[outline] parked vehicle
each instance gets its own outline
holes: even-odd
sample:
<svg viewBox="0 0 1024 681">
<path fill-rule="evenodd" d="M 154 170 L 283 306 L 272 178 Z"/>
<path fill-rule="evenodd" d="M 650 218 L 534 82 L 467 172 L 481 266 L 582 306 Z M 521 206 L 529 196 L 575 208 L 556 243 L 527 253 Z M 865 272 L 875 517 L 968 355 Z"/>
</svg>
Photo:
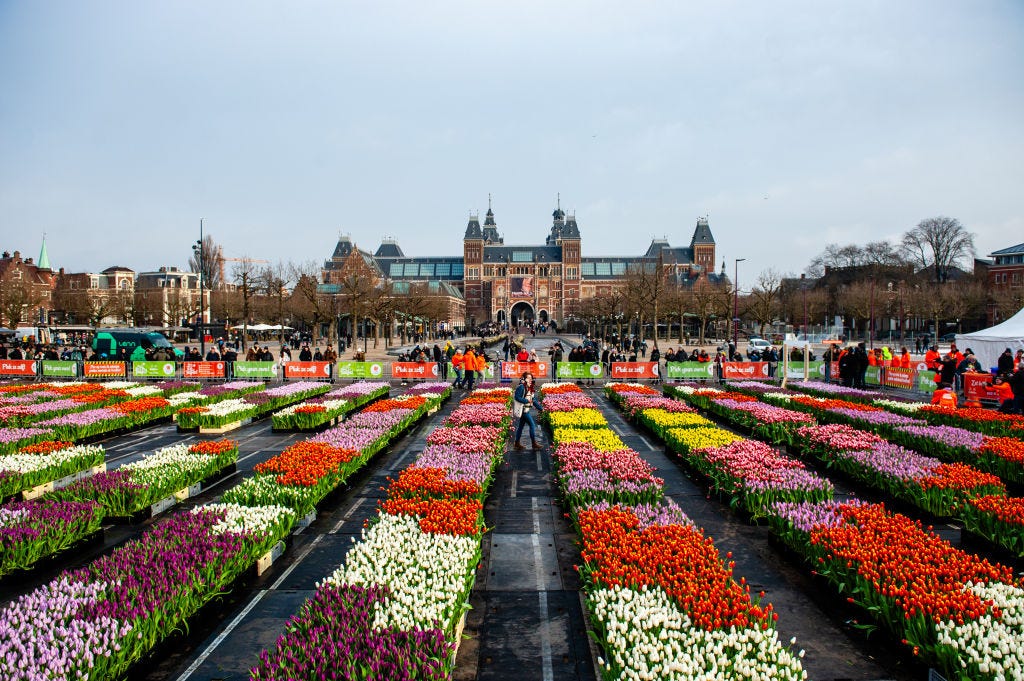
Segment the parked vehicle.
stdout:
<svg viewBox="0 0 1024 681">
<path fill-rule="evenodd" d="M 749 341 L 746 350 L 746 354 L 748 358 L 756 351 L 759 354 L 773 346 L 769 341 L 761 338 L 753 337 Z"/>
<path fill-rule="evenodd" d="M 177 359 L 183 358 L 183 352 L 172 345 L 162 334 L 152 331 L 145 331 L 137 329 L 104 329 L 97 332 L 92 342 L 92 349 L 99 355 L 113 360 L 122 358 L 122 348 L 128 361 L 145 361 L 147 353 L 157 348 L 164 348 L 172 351 Z"/>
</svg>

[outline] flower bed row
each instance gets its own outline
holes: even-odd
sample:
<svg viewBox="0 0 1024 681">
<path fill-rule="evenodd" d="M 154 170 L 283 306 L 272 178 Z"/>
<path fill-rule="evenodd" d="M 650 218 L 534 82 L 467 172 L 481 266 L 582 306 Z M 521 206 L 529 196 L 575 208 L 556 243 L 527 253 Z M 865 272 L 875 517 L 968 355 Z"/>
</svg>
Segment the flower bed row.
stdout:
<svg viewBox="0 0 1024 681">
<path fill-rule="evenodd" d="M 22 679 L 61 679 L 87 676 L 99 678 L 117 677 L 181 625 L 205 603 L 228 588 L 233 581 L 288 534 L 297 516 L 292 509 L 273 505 L 243 506 L 229 503 L 208 505 L 167 519 L 137 539 L 87 567 L 63 576 L 23 597 L 0 612 L 0 662 L 0 677 Z"/>
<path fill-rule="evenodd" d="M 360 382 L 334 390 L 320 397 L 311 398 L 300 404 L 288 407 L 273 414 L 273 430 L 313 430 L 322 426 L 359 408 L 365 404 L 387 394 L 389 389 L 387 384 L 376 382 Z"/>
<path fill-rule="evenodd" d="M 696 414 L 673 414 L 658 406 L 636 409 L 634 418 L 642 422 L 655 422 L 672 419 L 680 425 L 656 429 L 655 433 L 693 469 L 707 477 L 714 489 L 755 517 L 764 515 L 771 504 L 777 501 L 804 501 L 830 499 L 834 493 L 831 483 L 807 469 L 802 462 L 784 455 L 763 442 L 747 439 L 718 427 Z M 611 383 L 606 386 L 606 395 L 621 405 L 627 398 L 644 395 L 651 388 L 632 384 Z M 778 421 L 785 426 L 790 421 Z"/>
<path fill-rule="evenodd" d="M 985 472 L 996 475 L 1004 480 L 1024 484 L 1024 441 L 1019 437 L 996 437 L 954 426 L 930 424 L 924 420 L 888 411 L 881 406 L 826 397 L 818 397 L 766 387 L 762 384 L 737 384 L 732 388 L 760 395 L 765 401 L 811 414 L 821 422 L 845 424 L 869 430 L 883 436 L 889 441 L 948 462 L 969 464 Z"/>
<path fill-rule="evenodd" d="M 455 412 L 459 415 L 431 433 L 421 457 L 390 483 L 378 516 L 364 530 L 361 538 L 347 554 L 344 565 L 318 585 L 317 592 L 289 622 L 274 651 L 264 651 L 250 677 L 256 681 L 319 677 L 333 673 L 339 678 L 449 679 L 456 645 L 480 553 L 483 500 L 508 438 L 508 425 L 492 425 L 496 416 L 493 403 L 509 410 L 510 390 L 475 390 L 470 399 L 487 401 L 467 405 L 465 400 Z M 482 420 L 475 423 L 470 417 L 475 410 Z"/>
<path fill-rule="evenodd" d="M 46 441 L 23 447 L 15 454 L 0 455 L 0 498 L 5 498 L 37 488 L 58 481 L 88 472 L 91 476 L 95 469 L 104 465 L 105 452 L 103 446 L 83 445 L 74 445 L 70 442 L 52 441 Z"/>
<path fill-rule="evenodd" d="M 295 515 L 288 509 L 277 507 L 246 508 L 213 503 L 171 517 L 86 567 L 69 571 L 7 605 L 0 612 L 0 677 L 7 679 L 117 678 L 194 615 L 202 606 L 225 591 L 233 581 L 290 531 Z"/>
<path fill-rule="evenodd" d="M 1006 496 L 1006 488 L 998 477 L 967 464 L 942 462 L 895 444 L 868 430 L 859 430 L 844 424 L 832 424 L 808 427 L 795 423 L 784 440 L 793 448 L 810 455 L 856 479 L 903 502 L 940 517 L 955 516 L 971 531 L 1024 557 L 1024 500 Z M 712 406 L 735 402 L 733 394 L 711 388 L 696 389 L 684 386 L 666 388 L 666 392 L 691 402 Z M 732 386 L 769 399 L 786 400 L 792 393 L 781 393 L 760 383 L 750 385 L 736 384 Z M 722 419 L 731 417 L 727 412 L 721 413 Z"/>
<path fill-rule="evenodd" d="M 313 381 L 286 383 L 276 387 L 248 393 L 236 398 L 222 400 L 214 404 L 189 407 L 177 410 L 176 415 L 179 431 L 199 429 L 216 429 L 238 422 L 257 417 L 285 406 L 330 391 L 329 385 Z"/>
<path fill-rule="evenodd" d="M 755 678 L 806 679 L 799 654 L 780 642 L 774 624 L 777 617 L 772 606 L 751 595 L 749 586 L 734 577 L 730 555 L 723 560 L 711 539 L 702 534 L 675 504 L 663 499 L 663 481 L 653 475 L 654 470 L 631 449 L 602 450 L 592 439 L 573 440 L 575 434 L 611 429 L 606 424 L 596 429 L 561 428 L 553 458 L 555 476 L 580 537 L 586 600 L 603 657 L 598 661 L 604 679 L 635 679 Z M 580 390 L 574 385 L 543 386 L 545 408 L 566 401 L 565 394 Z M 645 409 L 637 400 L 650 399 L 653 406 L 664 398 L 626 389 L 634 409 Z M 595 410 L 591 399 L 579 393 L 570 400 L 581 411 Z"/>
<path fill-rule="evenodd" d="M 1015 414 L 1006 414 L 993 410 L 977 407 L 948 408 L 921 402 L 895 399 L 890 397 L 880 398 L 878 392 L 854 389 L 816 381 L 789 384 L 796 390 L 820 397 L 839 397 L 848 401 L 875 405 L 900 414 L 916 416 L 934 425 L 947 425 L 995 436 L 1024 437 L 1024 416 Z"/>
<path fill-rule="evenodd" d="M 56 415 L 47 414 L 45 419 L 34 422 L 31 427 L 0 427 L 0 454 L 11 453 L 24 446 L 50 440 L 76 441 L 116 431 L 141 427 L 159 419 L 166 418 L 185 405 L 196 402 L 211 403 L 261 389 L 264 384 L 248 382 L 236 382 L 207 387 L 198 391 L 179 390 L 168 396 L 149 394 L 159 386 L 139 386 L 133 383 L 120 382 L 101 384 L 62 384 L 48 389 L 93 400 L 89 409 Z M 124 399 L 110 403 L 106 395 L 115 392 L 125 394 Z"/>
<path fill-rule="evenodd" d="M 1024 633 L 1024 585 L 1005 568 L 956 549 L 919 523 L 877 505 L 827 500 L 800 502 L 775 502 L 767 513 L 771 526 L 784 542 L 805 558 L 811 568 L 831 582 L 838 590 L 929 664 L 939 668 L 948 678 L 965 679 L 1020 678 L 1024 672 L 1024 654 L 1017 643 Z M 882 438 L 844 426 L 800 426 L 798 437 L 806 439 L 812 446 L 825 446 L 843 451 L 859 451 L 885 443 Z M 984 510 L 990 520 L 1008 507 L 1000 504 L 985 508 L 985 503 L 1003 496 L 969 497 L 961 508 Z M 714 393 L 704 390 L 698 399 L 715 401 Z M 1020 519 L 1024 508 L 1018 499 L 1013 501 Z"/>
<path fill-rule="evenodd" d="M 41 559 L 60 552 L 99 530 L 104 515 L 103 508 L 95 502 L 83 502 L 24 501 L 10 503 L 0 506 L 0 578 L 15 571 L 29 569 Z"/>
<path fill-rule="evenodd" d="M 238 447 L 236 442 L 229 440 L 199 442 L 192 445 L 180 444 L 162 448 L 152 454 L 111 471 L 102 472 L 49 494 L 48 498 L 61 501 L 96 502 L 104 508 L 106 515 L 128 518 L 170 497 L 176 497 L 178 502 L 191 495 L 189 488 L 213 476 L 237 462 Z"/>
<path fill-rule="evenodd" d="M 947 678 L 965 680 L 1023 678 L 1024 666 L 1024 585 L 1009 569 L 956 549 L 919 523 L 874 504 L 824 502 L 777 505 L 771 522 L 775 531 L 792 549 L 806 558 L 808 565 L 864 610 L 927 663 L 940 669 Z"/>
</svg>

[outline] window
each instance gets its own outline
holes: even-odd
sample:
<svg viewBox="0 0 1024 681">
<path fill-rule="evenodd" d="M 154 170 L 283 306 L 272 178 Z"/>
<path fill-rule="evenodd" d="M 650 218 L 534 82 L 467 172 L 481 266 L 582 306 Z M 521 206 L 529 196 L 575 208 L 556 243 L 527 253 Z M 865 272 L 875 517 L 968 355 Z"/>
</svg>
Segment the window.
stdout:
<svg viewBox="0 0 1024 681">
<path fill-rule="evenodd" d="M 533 256 L 532 252 L 528 251 L 513 251 L 512 256 L 512 262 L 532 262 Z"/>
<path fill-rule="evenodd" d="M 420 264 L 420 277 L 426 277 L 431 278 L 435 276 L 435 265 L 431 263 L 432 264 Z"/>
<path fill-rule="evenodd" d="M 403 275 L 407 277 L 412 276 L 418 276 L 419 272 L 419 263 L 406 263 L 404 266 L 404 270 Z"/>
<path fill-rule="evenodd" d="M 400 263 L 391 263 L 389 271 L 389 276 L 394 277 L 398 276 L 402 276 L 403 270 L 403 265 Z"/>
<path fill-rule="evenodd" d="M 451 275 L 451 265 L 448 263 L 438 263 L 436 266 L 436 276 L 440 277 L 444 276 L 446 277 Z"/>
<path fill-rule="evenodd" d="M 584 277 L 591 277 L 595 276 L 595 263 L 583 263 L 581 266 L 581 272 Z"/>
<path fill-rule="evenodd" d="M 463 263 L 453 263 L 451 266 L 451 276 L 461 278 L 464 274 L 464 267 Z"/>
<path fill-rule="evenodd" d="M 604 263 L 600 262 L 595 264 L 595 272 L 596 276 L 611 276 L 612 272 L 611 267 L 611 263 Z"/>
<path fill-rule="evenodd" d="M 578 278 L 578 271 L 576 267 L 566 267 L 566 277 L 569 279 L 573 279 Z"/>
<path fill-rule="evenodd" d="M 627 267 L 625 262 L 615 262 L 611 264 L 611 274 L 614 276 L 621 276 L 626 274 Z"/>
<path fill-rule="evenodd" d="M 467 279 L 477 279 L 479 276 L 479 269 L 475 267 L 468 268 Z"/>
</svg>

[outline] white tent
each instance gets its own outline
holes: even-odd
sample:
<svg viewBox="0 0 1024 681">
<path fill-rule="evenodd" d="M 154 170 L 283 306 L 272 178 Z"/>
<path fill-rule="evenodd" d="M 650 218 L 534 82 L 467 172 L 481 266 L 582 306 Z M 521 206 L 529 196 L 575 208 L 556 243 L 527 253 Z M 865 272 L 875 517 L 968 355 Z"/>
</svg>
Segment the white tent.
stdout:
<svg viewBox="0 0 1024 681">
<path fill-rule="evenodd" d="M 1020 349 L 1024 349 L 1024 307 L 1013 316 L 995 326 L 968 334 L 956 334 L 956 342 L 958 349 L 962 352 L 969 348 L 973 350 L 984 371 L 996 366 L 999 355 L 1008 347 L 1014 354 Z"/>
</svg>

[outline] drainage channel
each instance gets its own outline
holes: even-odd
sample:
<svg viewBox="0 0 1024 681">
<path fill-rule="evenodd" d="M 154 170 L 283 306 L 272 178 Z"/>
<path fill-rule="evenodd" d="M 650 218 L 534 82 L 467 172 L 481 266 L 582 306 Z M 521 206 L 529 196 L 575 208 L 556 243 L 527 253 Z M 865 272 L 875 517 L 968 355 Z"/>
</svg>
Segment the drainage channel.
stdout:
<svg viewBox="0 0 1024 681">
<path fill-rule="evenodd" d="M 919 677 L 920 669 L 910 669 L 894 654 L 861 633 L 857 624 L 830 610 L 830 598 L 818 592 L 820 588 L 800 565 L 795 564 L 774 541 L 768 526 L 753 525 L 736 515 L 728 505 L 709 495 L 705 487 L 689 477 L 680 464 L 669 456 L 661 443 L 625 420 L 618 408 L 598 389 L 589 392 L 614 431 L 664 478 L 666 495 L 678 504 L 689 517 L 712 538 L 720 553 L 732 552 L 736 577 L 745 577 L 753 592 L 763 591 L 779 615 L 777 625 L 781 641 L 797 638 L 797 647 L 807 651 L 803 662 L 809 678 L 818 681 L 872 681 L 876 680 L 909 681 Z M 849 492 L 837 483 L 836 496 L 843 496 Z"/>
</svg>

